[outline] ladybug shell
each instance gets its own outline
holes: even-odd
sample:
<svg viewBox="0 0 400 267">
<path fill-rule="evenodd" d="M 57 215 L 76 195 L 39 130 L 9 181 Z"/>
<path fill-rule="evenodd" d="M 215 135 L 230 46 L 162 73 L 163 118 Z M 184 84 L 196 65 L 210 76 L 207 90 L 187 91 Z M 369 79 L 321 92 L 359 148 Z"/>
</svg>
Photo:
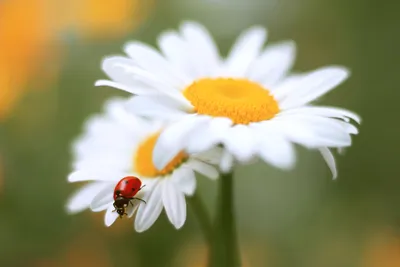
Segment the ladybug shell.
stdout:
<svg viewBox="0 0 400 267">
<path fill-rule="evenodd" d="M 140 179 L 134 176 L 127 176 L 120 180 L 117 184 L 114 190 L 114 199 L 115 201 L 117 197 L 129 198 L 133 198 L 137 193 L 140 190 L 142 182 L 141 183 Z"/>
</svg>

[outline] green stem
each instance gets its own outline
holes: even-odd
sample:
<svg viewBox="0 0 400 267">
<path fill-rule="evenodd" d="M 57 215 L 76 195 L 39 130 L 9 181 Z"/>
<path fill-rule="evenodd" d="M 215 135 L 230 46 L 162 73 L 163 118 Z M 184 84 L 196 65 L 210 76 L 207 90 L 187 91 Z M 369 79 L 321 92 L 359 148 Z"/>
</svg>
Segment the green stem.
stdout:
<svg viewBox="0 0 400 267">
<path fill-rule="evenodd" d="M 241 266 L 240 259 L 240 253 L 237 239 L 235 218 L 234 213 L 233 173 L 229 173 L 221 176 L 219 180 L 218 199 L 215 222 L 213 240 L 213 244 L 211 248 L 211 252 L 209 266 L 212 267 L 237 267 Z"/>
</svg>

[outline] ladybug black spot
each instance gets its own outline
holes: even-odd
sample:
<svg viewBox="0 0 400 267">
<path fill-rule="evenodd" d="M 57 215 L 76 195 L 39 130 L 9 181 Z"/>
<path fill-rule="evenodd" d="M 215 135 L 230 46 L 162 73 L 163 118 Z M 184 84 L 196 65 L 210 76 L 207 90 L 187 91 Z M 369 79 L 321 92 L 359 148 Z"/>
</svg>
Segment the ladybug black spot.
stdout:
<svg viewBox="0 0 400 267">
<path fill-rule="evenodd" d="M 132 188 L 132 191 L 135 191 L 135 188 Z"/>
<path fill-rule="evenodd" d="M 129 182 L 130 181 L 125 181 L 125 184 L 128 184 Z"/>
</svg>

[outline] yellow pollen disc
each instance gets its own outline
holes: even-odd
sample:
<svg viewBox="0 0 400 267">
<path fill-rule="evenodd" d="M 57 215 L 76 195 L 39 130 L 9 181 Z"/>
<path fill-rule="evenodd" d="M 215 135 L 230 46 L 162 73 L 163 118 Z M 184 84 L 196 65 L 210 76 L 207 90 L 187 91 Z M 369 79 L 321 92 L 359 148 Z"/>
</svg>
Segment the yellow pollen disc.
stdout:
<svg viewBox="0 0 400 267">
<path fill-rule="evenodd" d="M 135 170 L 139 175 L 147 178 L 163 176 L 170 173 L 175 169 L 188 158 L 188 155 L 182 151 L 175 156 L 167 165 L 166 167 L 161 170 L 157 170 L 153 163 L 152 158 L 153 152 L 155 145 L 160 133 L 155 134 L 150 136 L 141 143 L 138 148 L 136 152 L 133 160 L 134 162 Z"/>
<path fill-rule="evenodd" d="M 221 78 L 212 79 L 207 78 L 196 81 L 184 90 L 183 94 L 191 103 L 195 107 L 195 111 L 200 114 L 203 114 L 215 117 L 228 117 L 236 124 L 248 124 L 252 122 L 257 122 L 272 119 L 279 111 L 279 107 L 277 102 L 267 89 L 256 83 L 245 79 Z"/>
</svg>

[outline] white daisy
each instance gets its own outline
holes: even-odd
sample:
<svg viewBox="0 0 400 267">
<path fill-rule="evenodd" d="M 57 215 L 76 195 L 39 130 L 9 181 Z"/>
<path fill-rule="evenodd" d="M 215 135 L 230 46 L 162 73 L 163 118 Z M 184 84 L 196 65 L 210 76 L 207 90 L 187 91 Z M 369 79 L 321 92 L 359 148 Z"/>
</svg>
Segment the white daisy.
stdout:
<svg viewBox="0 0 400 267">
<path fill-rule="evenodd" d="M 73 166 L 74 170 L 68 177 L 69 182 L 90 181 L 68 200 L 67 208 L 71 213 L 78 212 L 90 207 L 95 212 L 106 210 L 105 223 L 108 227 L 117 219 L 118 215 L 114 210 L 113 203 L 113 191 L 119 180 L 126 176 L 132 175 L 140 178 L 144 187 L 136 196 L 148 202 L 133 201 L 133 206 L 129 205 L 127 212 L 129 218 L 137 210 L 134 226 L 137 232 L 146 231 L 156 220 L 164 207 L 170 222 L 178 229 L 183 226 L 186 219 L 186 205 L 185 196 L 193 195 L 196 185 L 194 170 L 213 179 L 218 177 L 218 171 L 209 164 L 216 164 L 220 157 L 218 150 L 214 149 L 205 153 L 189 156 L 184 152 L 178 151 L 168 164 L 161 170 L 157 170 L 152 162 L 153 148 L 163 127 L 161 123 L 155 121 L 149 122 L 126 112 L 125 106 L 127 102 L 122 99 L 113 99 L 106 104 L 105 114 L 95 116 L 87 122 L 85 133 L 75 143 L 73 147 L 74 161 Z"/>
<path fill-rule="evenodd" d="M 222 59 L 215 44 L 206 29 L 197 23 L 187 22 L 181 25 L 179 31 L 168 31 L 161 34 L 158 43 L 161 53 L 145 44 L 136 41 L 126 44 L 125 51 L 130 57 L 115 56 L 106 58 L 103 63 L 103 70 L 112 80 L 100 80 L 95 83 L 99 86 L 109 86 L 124 90 L 136 95 L 131 102 L 130 109 L 138 115 L 175 121 L 159 136 L 152 159 L 158 169 L 163 169 L 178 151 L 198 152 L 206 150 L 221 143 L 226 151 L 221 166 L 225 171 L 231 167 L 233 158 L 243 161 L 251 160 L 255 155 L 275 166 L 286 169 L 293 166 L 296 159 L 293 142 L 311 149 L 319 149 L 336 178 L 336 168 L 333 156 L 328 148 L 343 148 L 351 145 L 351 134 L 358 134 L 357 128 L 350 123 L 350 118 L 360 124 L 360 117 L 352 112 L 341 108 L 311 105 L 310 103 L 331 90 L 341 83 L 350 75 L 346 68 L 338 66 L 328 66 L 307 73 L 297 74 L 288 74 L 295 57 L 295 43 L 288 41 L 263 47 L 268 32 L 262 27 L 252 27 L 240 35 L 226 59 Z"/>
</svg>

